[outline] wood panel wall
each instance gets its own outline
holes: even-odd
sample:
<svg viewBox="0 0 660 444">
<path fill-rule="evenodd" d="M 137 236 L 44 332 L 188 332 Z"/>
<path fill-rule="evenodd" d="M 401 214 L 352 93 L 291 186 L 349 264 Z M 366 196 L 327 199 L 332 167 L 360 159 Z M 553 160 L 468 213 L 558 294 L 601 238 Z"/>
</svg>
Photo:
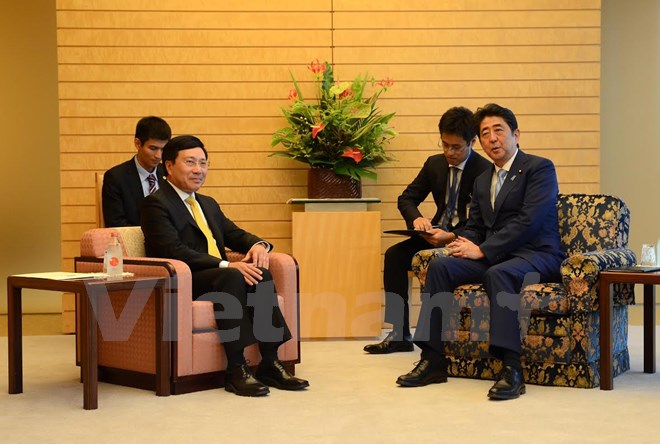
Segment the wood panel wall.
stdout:
<svg viewBox="0 0 660 444">
<path fill-rule="evenodd" d="M 289 198 L 306 196 L 306 165 L 269 156 L 271 134 L 285 123 L 279 108 L 287 105 L 291 71 L 307 88 L 312 79 L 305 67 L 314 58 L 331 61 L 340 80 L 367 71 L 377 77 L 392 77 L 396 83 L 382 98 L 382 109 L 398 113 L 392 122 L 400 135 L 389 148 L 398 160 L 379 167 L 377 182 L 364 182 L 363 195 L 383 200 L 371 208 L 382 212 L 382 229 L 402 228 L 403 224 L 396 208 L 396 198 L 416 174 L 426 157 L 437 152 L 437 119 L 449 106 L 461 105 L 474 108 L 493 101 L 513 109 L 519 119 L 522 149 L 551 158 L 556 164 L 562 192 L 599 192 L 600 98 L 600 0 L 250 0 L 160 0 L 57 0 L 63 268 L 71 269 L 81 233 L 95 224 L 94 174 L 127 159 L 135 152 L 132 143 L 135 124 L 140 117 L 152 114 L 166 118 L 175 134 L 193 133 L 201 138 L 209 149 L 212 166 L 203 192 L 216 198 L 236 223 L 274 242 L 278 251 L 291 252 L 291 206 L 285 203 Z M 400 238 L 382 237 L 383 252 Z M 429 204 L 422 204 L 426 214 L 433 214 Z"/>
</svg>

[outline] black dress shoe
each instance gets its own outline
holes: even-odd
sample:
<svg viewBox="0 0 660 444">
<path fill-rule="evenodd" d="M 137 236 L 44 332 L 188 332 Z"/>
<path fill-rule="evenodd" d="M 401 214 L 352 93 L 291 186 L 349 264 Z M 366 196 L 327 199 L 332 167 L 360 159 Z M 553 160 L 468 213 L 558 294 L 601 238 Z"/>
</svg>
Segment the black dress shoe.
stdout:
<svg viewBox="0 0 660 444">
<path fill-rule="evenodd" d="M 495 400 L 504 400 L 515 399 L 526 392 L 521 369 L 515 368 L 507 365 L 502 371 L 499 379 L 488 392 L 488 398 Z"/>
<path fill-rule="evenodd" d="M 269 388 L 254 378 L 247 365 L 244 364 L 239 366 L 234 366 L 227 368 L 226 372 L 225 391 L 232 392 L 240 396 L 245 396 L 254 397 L 267 395 L 269 392 Z"/>
<path fill-rule="evenodd" d="M 266 363 L 262 362 L 258 367 L 255 375 L 258 380 L 267 385 L 283 390 L 289 390 L 293 391 L 305 389 L 310 385 L 308 381 L 294 376 L 288 373 L 281 363 L 281 362 L 277 360 L 271 363 Z"/>
<path fill-rule="evenodd" d="M 416 365 L 414 369 L 408 373 L 399 377 L 396 382 L 401 386 L 414 387 L 425 386 L 434 383 L 443 383 L 447 382 L 447 372 L 441 368 L 433 367 L 431 363 L 428 359 L 421 359 Z"/>
<path fill-rule="evenodd" d="M 369 344 L 364 347 L 364 351 L 371 354 L 387 354 L 397 352 L 409 352 L 414 350 L 414 346 L 411 338 L 402 338 L 392 330 L 385 338 L 382 342 L 375 344 Z"/>
</svg>

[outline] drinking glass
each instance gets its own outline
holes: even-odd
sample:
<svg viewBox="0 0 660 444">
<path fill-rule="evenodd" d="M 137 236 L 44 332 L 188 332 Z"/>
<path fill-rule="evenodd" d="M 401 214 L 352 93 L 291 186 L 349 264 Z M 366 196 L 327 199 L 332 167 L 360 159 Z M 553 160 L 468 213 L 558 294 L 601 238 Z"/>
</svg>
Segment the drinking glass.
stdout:
<svg viewBox="0 0 660 444">
<path fill-rule="evenodd" d="M 641 254 L 640 265 L 645 266 L 656 266 L 656 259 L 655 244 L 643 244 Z"/>
</svg>

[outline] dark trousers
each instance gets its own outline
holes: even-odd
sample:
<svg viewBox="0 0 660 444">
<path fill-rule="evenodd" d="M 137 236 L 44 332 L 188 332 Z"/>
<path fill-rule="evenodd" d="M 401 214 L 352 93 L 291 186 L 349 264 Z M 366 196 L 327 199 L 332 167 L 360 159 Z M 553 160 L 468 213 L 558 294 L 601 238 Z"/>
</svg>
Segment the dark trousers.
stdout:
<svg viewBox="0 0 660 444">
<path fill-rule="evenodd" d="M 444 325 L 443 314 L 448 317 L 447 311 L 458 314 L 459 307 L 455 304 L 453 290 L 458 286 L 469 283 L 482 283 L 490 301 L 490 335 L 489 342 L 491 353 L 498 358 L 503 352 L 511 351 L 519 355 L 521 351 L 520 325 L 519 320 L 520 291 L 523 285 L 544 282 L 558 282 L 560 278 L 559 268 L 561 260 L 547 254 L 548 260 L 542 261 L 546 266 L 542 269 L 538 269 L 525 259 L 516 257 L 491 266 L 484 260 L 479 261 L 450 257 L 441 257 L 431 262 L 428 269 L 424 294 L 422 298 L 422 308 L 415 336 L 415 342 L 422 350 L 422 356 L 429 358 L 444 354 L 442 330 Z"/>
<path fill-rule="evenodd" d="M 277 347 L 292 337 L 278 304 L 277 295 L 271 273 L 267 269 L 261 268 L 263 280 L 259 283 L 251 286 L 246 283 L 240 271 L 232 268 L 214 268 L 192 272 L 193 300 L 209 300 L 213 302 L 217 325 L 227 357 L 235 356 L 240 353 L 249 345 L 259 342 L 262 356 L 266 354 L 275 360 Z"/>
<path fill-rule="evenodd" d="M 411 269 L 411 262 L 414 254 L 421 250 L 433 248 L 431 244 L 420 237 L 412 237 L 406 240 L 396 244 L 387 249 L 384 259 L 384 270 L 383 279 L 385 295 L 385 322 L 393 324 L 393 330 L 399 334 L 406 336 L 410 336 L 409 307 L 409 290 L 408 273 Z"/>
</svg>

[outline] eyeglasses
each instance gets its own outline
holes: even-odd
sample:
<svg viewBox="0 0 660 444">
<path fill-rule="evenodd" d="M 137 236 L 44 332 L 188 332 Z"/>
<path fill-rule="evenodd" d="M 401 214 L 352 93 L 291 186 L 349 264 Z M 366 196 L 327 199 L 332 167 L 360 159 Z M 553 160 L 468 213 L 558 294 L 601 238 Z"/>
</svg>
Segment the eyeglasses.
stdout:
<svg viewBox="0 0 660 444">
<path fill-rule="evenodd" d="M 201 159 L 198 161 L 194 159 L 184 159 L 183 162 L 187 167 L 194 168 L 198 164 L 200 168 L 205 169 L 209 167 L 211 162 L 205 159 Z"/>
<path fill-rule="evenodd" d="M 437 145 L 440 148 L 446 153 L 458 153 L 464 150 L 468 147 L 468 145 L 458 146 L 443 146 L 442 141 L 443 140 L 439 140 Z"/>
</svg>

